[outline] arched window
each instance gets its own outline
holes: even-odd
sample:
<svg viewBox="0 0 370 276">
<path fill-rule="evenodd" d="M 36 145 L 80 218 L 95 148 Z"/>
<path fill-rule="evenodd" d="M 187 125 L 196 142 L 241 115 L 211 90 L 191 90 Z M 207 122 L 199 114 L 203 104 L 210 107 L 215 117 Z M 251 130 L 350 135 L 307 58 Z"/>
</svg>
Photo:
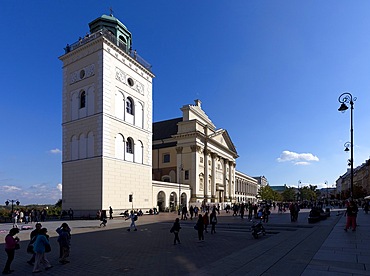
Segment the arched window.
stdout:
<svg viewBox="0 0 370 276">
<path fill-rule="evenodd" d="M 128 138 L 126 144 L 126 152 L 130 154 L 133 154 L 134 152 L 133 148 L 134 144 L 133 146 L 133 142 L 132 138 Z"/>
<path fill-rule="evenodd" d="M 118 159 L 124 159 L 124 139 L 123 135 L 119 133 L 115 138 L 115 157 Z"/>
<path fill-rule="evenodd" d="M 129 114 L 134 115 L 133 101 L 129 96 L 126 100 L 126 112 Z"/>
<path fill-rule="evenodd" d="M 86 93 L 85 91 L 81 91 L 80 96 L 80 108 L 85 108 L 86 104 Z"/>
</svg>

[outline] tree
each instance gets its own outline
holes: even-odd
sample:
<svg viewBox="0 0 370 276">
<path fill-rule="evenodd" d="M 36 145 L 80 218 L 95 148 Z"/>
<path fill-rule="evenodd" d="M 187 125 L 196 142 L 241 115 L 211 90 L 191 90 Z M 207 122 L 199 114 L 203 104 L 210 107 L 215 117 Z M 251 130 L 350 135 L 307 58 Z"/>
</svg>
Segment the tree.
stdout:
<svg viewBox="0 0 370 276">
<path fill-rule="evenodd" d="M 310 201 L 312 200 L 316 200 L 317 196 L 316 191 L 315 191 L 317 186 L 312 186 L 310 185 L 309 187 L 305 186 L 301 188 L 300 189 L 300 200 L 306 200 Z"/>
<path fill-rule="evenodd" d="M 268 184 L 267 186 L 263 187 L 260 188 L 257 194 L 261 200 L 276 200 L 273 198 L 277 195 L 275 195 L 273 190 L 272 189 Z"/>
<path fill-rule="evenodd" d="M 294 188 L 288 188 L 282 192 L 282 196 L 284 201 L 294 201 L 296 198 L 296 193 Z"/>
</svg>

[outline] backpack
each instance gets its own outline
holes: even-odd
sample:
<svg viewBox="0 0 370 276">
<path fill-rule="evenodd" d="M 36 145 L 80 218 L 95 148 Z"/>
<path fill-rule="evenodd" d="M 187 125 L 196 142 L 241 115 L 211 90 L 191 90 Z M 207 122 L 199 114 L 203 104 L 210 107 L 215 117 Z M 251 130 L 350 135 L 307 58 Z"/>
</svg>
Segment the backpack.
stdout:
<svg viewBox="0 0 370 276">
<path fill-rule="evenodd" d="M 134 221 L 137 221 L 138 217 L 137 215 L 134 215 Z"/>
</svg>

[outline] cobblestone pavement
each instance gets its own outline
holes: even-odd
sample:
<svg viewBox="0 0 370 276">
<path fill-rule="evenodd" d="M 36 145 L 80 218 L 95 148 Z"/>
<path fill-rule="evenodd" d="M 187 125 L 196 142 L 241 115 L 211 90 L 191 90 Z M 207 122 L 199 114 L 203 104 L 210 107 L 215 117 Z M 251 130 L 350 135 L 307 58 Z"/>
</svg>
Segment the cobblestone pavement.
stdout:
<svg viewBox="0 0 370 276">
<path fill-rule="evenodd" d="M 216 228 L 217 233 L 213 235 L 206 233 L 204 242 L 199 242 L 194 228 L 195 220 L 180 221 L 182 228 L 180 232 L 181 245 L 173 245 L 173 235 L 168 231 L 178 214 L 172 213 L 163 213 L 153 216 L 146 215 L 139 218 L 137 225 L 138 231 L 126 231 L 131 223 L 119 217 L 109 221 L 106 227 L 99 227 L 99 220 L 79 220 L 67 221 L 72 229 L 71 263 L 64 265 L 58 263 L 58 248 L 55 230 L 63 221 L 44 221 L 43 226 L 48 228 L 53 252 L 48 253 L 47 257 L 54 266 L 51 270 L 45 271 L 39 274 L 46 275 L 98 275 L 103 273 L 110 275 L 272 275 L 316 275 L 320 273 L 329 273 L 328 262 L 322 262 L 322 257 L 332 253 L 330 246 L 333 241 L 328 240 L 342 225 L 342 215 L 336 216 L 336 210 L 327 220 L 314 224 L 307 224 L 308 210 L 302 210 L 298 222 L 292 223 L 288 213 L 280 214 L 273 212 L 268 223 L 265 224 L 267 235 L 255 240 L 250 233 L 251 222 L 222 212 Z M 15 271 L 11 275 L 31 275 L 32 267 L 25 262 L 31 257 L 26 251 L 30 230 L 23 230 L 19 234 L 21 241 L 21 249 L 17 251 L 12 267 Z M 11 228 L 11 224 L 0 224 L 0 248 L 3 248 L 5 232 Z M 369 275 L 369 265 L 363 265 L 360 275 Z M 4 267 L 6 259 L 6 253 L 0 253 L 0 266 Z M 349 238 L 341 228 L 343 236 L 334 235 L 331 240 Z M 357 233 L 346 233 L 360 236 L 365 227 L 359 226 Z M 369 218 L 362 214 L 359 221 L 363 218 Z M 362 241 L 366 240 L 362 235 Z"/>
</svg>

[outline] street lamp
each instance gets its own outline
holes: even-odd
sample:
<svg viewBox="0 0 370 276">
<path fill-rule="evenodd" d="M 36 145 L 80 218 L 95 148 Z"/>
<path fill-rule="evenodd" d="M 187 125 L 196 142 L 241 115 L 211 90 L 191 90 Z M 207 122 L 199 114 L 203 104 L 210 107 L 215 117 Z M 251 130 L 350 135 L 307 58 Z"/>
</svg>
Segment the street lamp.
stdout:
<svg viewBox="0 0 370 276">
<path fill-rule="evenodd" d="M 327 193 L 326 198 L 328 203 L 328 181 L 325 181 L 325 184 L 327 188 Z"/>
<path fill-rule="evenodd" d="M 350 147 L 351 155 L 350 160 L 351 170 L 350 195 L 352 200 L 353 198 L 353 178 L 354 174 L 353 167 L 354 160 L 353 153 L 353 116 L 354 102 L 357 98 L 352 96 L 352 94 L 348 92 L 344 92 L 346 93 L 342 93 L 339 97 L 338 100 L 341 104 L 337 111 L 339 111 L 343 112 L 349 108 L 346 104 L 350 104 L 350 110 L 351 108 L 350 117 Z M 348 152 L 348 147 L 346 147 L 346 148 Z"/>
<path fill-rule="evenodd" d="M 300 199 L 300 190 L 301 180 L 299 180 L 298 183 L 298 192 L 297 201 L 301 200 Z"/>
<path fill-rule="evenodd" d="M 18 207 L 20 203 L 18 199 L 15 200 L 11 199 L 7 199 L 6 203 L 5 201 L 6 206 L 10 205 L 8 204 L 11 203 L 12 213 L 13 215 L 14 208 L 14 204 L 15 202 Z"/>
</svg>

